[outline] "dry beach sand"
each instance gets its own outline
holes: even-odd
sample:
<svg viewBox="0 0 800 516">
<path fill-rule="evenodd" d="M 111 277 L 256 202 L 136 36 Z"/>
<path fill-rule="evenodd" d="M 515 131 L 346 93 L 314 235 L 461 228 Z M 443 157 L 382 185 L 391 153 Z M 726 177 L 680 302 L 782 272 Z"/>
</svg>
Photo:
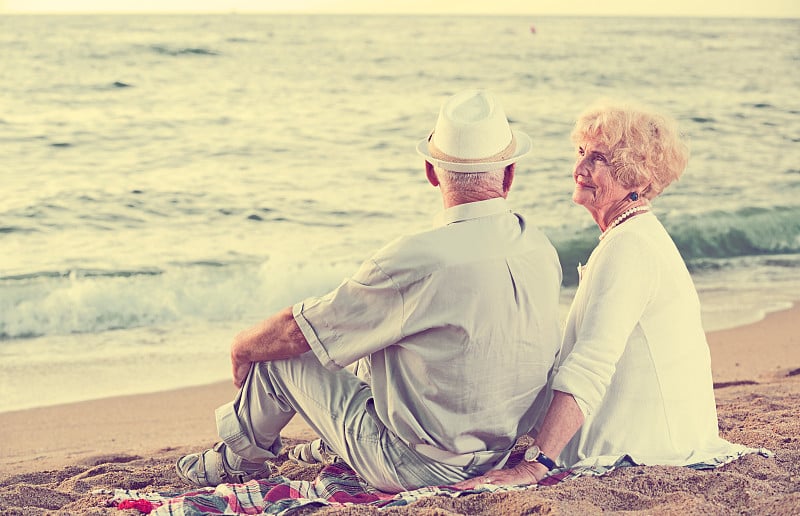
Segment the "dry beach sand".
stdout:
<svg viewBox="0 0 800 516">
<path fill-rule="evenodd" d="M 600 512 L 654 514 L 800 514 L 800 306 L 772 314 L 756 324 L 709 333 L 721 433 L 726 439 L 754 447 L 766 447 L 776 453 L 771 459 L 752 454 L 714 471 L 695 471 L 687 468 L 659 466 L 624 468 L 599 478 L 580 478 L 554 486 L 507 493 L 479 494 L 457 498 L 431 497 L 404 508 L 379 510 L 369 507 L 303 509 L 299 514 L 417 514 L 438 515 L 461 514 L 591 514 Z M 0 414 L 0 514 L 139 514 L 104 507 L 105 497 L 91 494 L 97 488 L 118 488 L 165 490 L 187 489 L 174 474 L 173 463 L 180 455 L 210 446 L 215 441 L 214 408 L 232 398 L 235 388 L 226 383 L 159 393 L 114 398 Z M 288 445 L 315 437 L 310 429 L 296 418 L 284 432 Z M 318 469 L 299 466 L 288 461 L 281 463 L 279 472 L 289 478 L 312 480 Z"/>
</svg>

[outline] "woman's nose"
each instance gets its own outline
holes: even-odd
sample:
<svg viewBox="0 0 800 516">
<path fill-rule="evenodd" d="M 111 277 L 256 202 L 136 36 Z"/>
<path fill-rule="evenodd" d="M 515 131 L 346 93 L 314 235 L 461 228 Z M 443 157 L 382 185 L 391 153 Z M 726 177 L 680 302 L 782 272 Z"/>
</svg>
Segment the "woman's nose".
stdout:
<svg viewBox="0 0 800 516">
<path fill-rule="evenodd" d="M 585 157 L 579 157 L 575 164 L 575 173 L 579 175 L 590 175 L 592 168 L 592 162 Z"/>
</svg>

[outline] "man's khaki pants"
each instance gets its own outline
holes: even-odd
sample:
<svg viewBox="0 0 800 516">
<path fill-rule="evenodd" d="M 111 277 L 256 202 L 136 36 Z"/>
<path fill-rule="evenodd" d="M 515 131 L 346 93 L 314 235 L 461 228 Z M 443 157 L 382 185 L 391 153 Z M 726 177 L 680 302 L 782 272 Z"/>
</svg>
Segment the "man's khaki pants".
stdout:
<svg viewBox="0 0 800 516">
<path fill-rule="evenodd" d="M 295 414 L 299 414 L 335 453 L 344 460 L 363 478 L 373 486 L 385 492 L 398 492 L 433 485 L 447 485 L 481 474 L 494 464 L 464 467 L 450 465 L 435 461 L 414 451 L 375 417 L 370 385 L 348 370 L 330 371 L 324 368 L 311 351 L 295 358 L 254 364 L 235 401 L 217 408 L 216 415 L 219 435 L 231 451 L 247 461 L 259 462 L 276 457 L 281 448 L 280 432 Z"/>
</svg>

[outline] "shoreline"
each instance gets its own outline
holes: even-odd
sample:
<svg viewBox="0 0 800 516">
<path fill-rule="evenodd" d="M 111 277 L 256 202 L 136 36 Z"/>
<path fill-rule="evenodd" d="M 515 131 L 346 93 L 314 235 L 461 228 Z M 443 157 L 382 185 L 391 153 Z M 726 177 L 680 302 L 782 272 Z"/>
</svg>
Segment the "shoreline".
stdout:
<svg viewBox="0 0 800 516">
<path fill-rule="evenodd" d="M 155 396 L 165 393 L 169 393 L 191 389 L 197 389 L 201 390 L 215 385 L 221 388 L 226 384 L 227 380 L 220 379 L 199 383 L 192 383 L 188 385 L 157 387 L 151 390 L 115 393 L 110 395 L 49 402 L 43 405 L 24 405 L 11 408 L 0 408 L 0 419 L 7 414 L 44 409 L 51 409 L 84 403 L 100 402 L 103 400 L 120 398 L 121 399 L 139 396 Z M 710 347 L 713 347 L 712 343 L 723 342 L 743 328 L 760 325 L 765 319 L 774 317 L 790 319 L 797 316 L 800 321 L 800 309 L 795 316 L 787 315 L 800 307 L 800 301 L 794 303 L 790 302 L 785 306 L 762 311 L 760 317 L 753 320 L 748 319 L 740 324 L 714 327 L 705 331 Z M 715 371 L 715 383 L 738 381 L 738 377 L 742 375 L 747 376 L 747 371 L 738 369 L 740 364 L 728 361 L 722 356 L 718 356 L 712 367 Z M 762 362 L 765 357 L 759 353 L 752 353 L 745 347 L 738 345 L 736 352 L 737 356 L 744 355 Z M 779 351 L 781 356 L 785 356 L 787 350 L 783 349 Z M 752 334 L 757 335 L 761 330 L 749 330 Z M 772 360 L 778 364 L 783 364 L 782 360 Z M 569 306 L 565 304 L 563 317 Z M 787 327 L 786 323 L 781 323 L 783 327 Z M 798 323 L 798 332 L 800 332 L 800 323 Z M 723 379 L 717 379 L 721 375 Z"/>
<path fill-rule="evenodd" d="M 104 509 L 92 489 L 143 488 L 158 490 L 187 490 L 174 473 L 174 461 L 182 455 L 212 446 L 217 441 L 214 408 L 231 400 L 237 391 L 228 381 L 147 394 L 121 396 L 0 413 L 0 512 L 13 509 L 12 514 L 58 509 L 74 513 L 117 514 L 116 509 Z M 747 456 L 713 473 L 684 471 L 688 468 L 654 466 L 629 468 L 604 478 L 572 481 L 547 489 L 547 504 L 568 509 L 571 503 L 583 503 L 588 490 L 594 509 L 613 511 L 637 509 L 645 511 L 726 513 L 713 508 L 705 487 L 691 494 L 693 501 L 687 501 L 686 487 L 705 485 L 714 493 L 722 489 L 730 495 L 722 503 L 726 510 L 736 507 L 758 514 L 788 505 L 800 511 L 800 486 L 796 483 L 800 470 L 800 421 L 796 418 L 800 404 L 800 303 L 787 310 L 770 313 L 762 321 L 731 329 L 708 332 L 721 435 L 727 439 L 756 448 L 765 447 L 777 453 L 774 459 Z M 490 511 L 521 514 L 541 501 L 543 490 L 520 492 L 521 501 L 512 507 L 493 495 L 484 500 Z M 301 418 L 294 418 L 282 433 L 287 448 L 296 442 L 312 440 L 316 435 Z M 763 506 L 755 497 L 741 498 L 742 484 L 765 483 L 757 489 L 770 505 Z M 630 484 L 645 481 L 639 499 L 653 499 L 642 507 L 629 500 Z M 287 461 L 280 465 L 292 475 L 306 475 L 305 480 L 312 480 L 316 471 L 299 471 Z M 608 501 L 618 485 L 622 487 L 615 505 Z M 434 501 L 449 509 L 456 501 Z M 462 510 L 470 512 L 468 496 Z M 662 486 L 655 493 L 648 490 L 654 485 Z M 413 514 L 415 508 L 412 504 L 404 514 Z"/>
<path fill-rule="evenodd" d="M 787 309 L 766 313 L 765 317 L 755 322 L 730 328 L 706 332 L 712 360 L 712 370 L 715 386 L 722 383 L 749 381 L 763 382 L 778 379 L 800 367 L 800 303 L 795 303 Z"/>
</svg>

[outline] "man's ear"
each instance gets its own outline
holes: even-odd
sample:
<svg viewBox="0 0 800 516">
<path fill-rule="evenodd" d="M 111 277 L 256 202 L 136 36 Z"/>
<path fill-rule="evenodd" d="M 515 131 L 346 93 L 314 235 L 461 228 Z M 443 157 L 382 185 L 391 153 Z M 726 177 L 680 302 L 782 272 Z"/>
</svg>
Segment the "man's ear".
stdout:
<svg viewBox="0 0 800 516">
<path fill-rule="evenodd" d="M 435 171 L 434 166 L 430 162 L 426 161 L 425 163 L 426 175 L 428 180 L 433 187 L 438 187 L 440 183 Z"/>
<path fill-rule="evenodd" d="M 505 168 L 504 174 L 503 187 L 503 191 L 504 197 L 507 195 L 510 189 L 513 182 L 516 164 L 512 163 Z"/>
</svg>

